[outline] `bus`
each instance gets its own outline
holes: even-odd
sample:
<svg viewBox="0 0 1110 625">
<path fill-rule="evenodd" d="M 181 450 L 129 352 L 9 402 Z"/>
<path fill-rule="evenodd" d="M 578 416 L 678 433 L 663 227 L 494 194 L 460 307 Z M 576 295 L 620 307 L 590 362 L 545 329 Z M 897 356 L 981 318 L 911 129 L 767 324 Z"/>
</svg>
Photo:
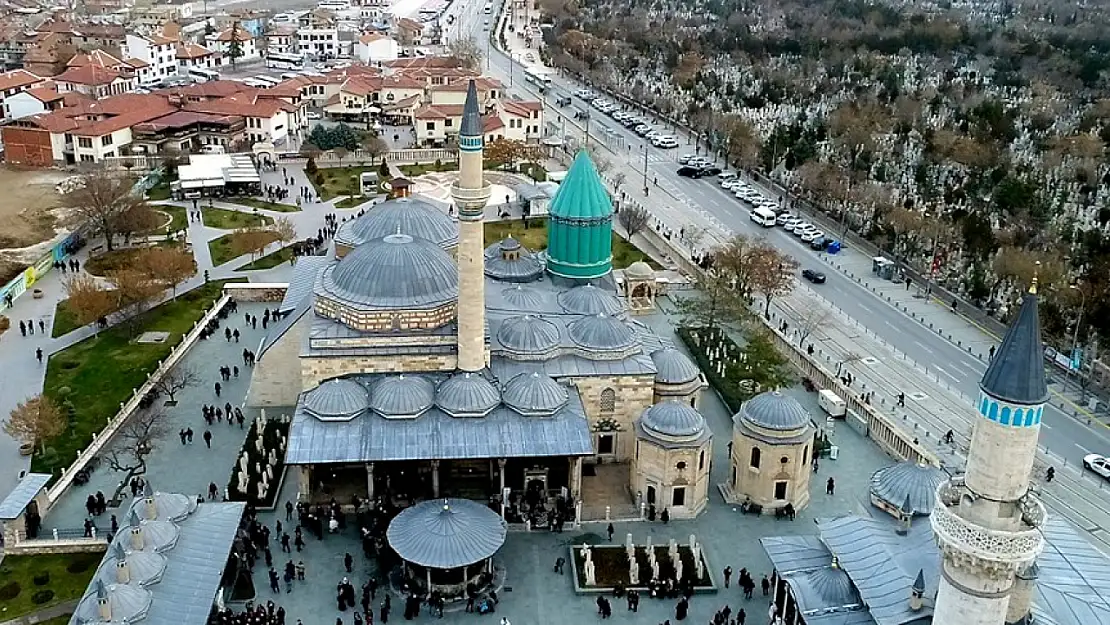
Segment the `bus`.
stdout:
<svg viewBox="0 0 1110 625">
<path fill-rule="evenodd" d="M 304 60 L 302 54 L 292 53 L 269 52 L 266 57 L 266 67 L 271 69 L 294 70 L 303 68 L 304 64 Z"/>
<path fill-rule="evenodd" d="M 263 84 L 267 86 L 274 86 L 280 83 L 282 81 L 280 79 L 265 75 L 258 75 L 251 78 L 255 81 Z"/>
<path fill-rule="evenodd" d="M 551 77 L 546 74 L 542 74 L 530 69 L 526 69 L 524 72 L 525 80 L 539 87 L 544 88 L 551 83 Z"/>
<path fill-rule="evenodd" d="M 492 2 L 487 2 L 485 5 L 484 9 L 484 13 L 488 15 L 491 14 L 492 10 Z"/>
<path fill-rule="evenodd" d="M 220 80 L 220 73 L 212 69 L 197 67 L 193 67 L 188 70 L 188 76 L 197 82 L 206 82 Z"/>
</svg>

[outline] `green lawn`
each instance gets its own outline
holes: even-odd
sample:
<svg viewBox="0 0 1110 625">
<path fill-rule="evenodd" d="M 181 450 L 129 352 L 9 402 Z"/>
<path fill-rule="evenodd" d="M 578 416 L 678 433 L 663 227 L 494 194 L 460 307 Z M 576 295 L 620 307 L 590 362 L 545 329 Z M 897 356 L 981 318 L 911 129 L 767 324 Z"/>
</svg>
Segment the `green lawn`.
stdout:
<svg viewBox="0 0 1110 625">
<path fill-rule="evenodd" d="M 68 308 L 68 299 L 59 302 L 56 307 L 55 312 L 52 331 L 52 337 L 56 338 L 72 331 L 80 327 L 71 311 Z"/>
<path fill-rule="evenodd" d="M 150 200 L 169 200 L 171 197 L 170 183 L 171 181 L 163 177 L 159 182 L 147 192 L 147 198 Z"/>
<path fill-rule="evenodd" d="M 19 588 L 18 594 L 12 599 L 0 599 L 0 618 L 10 620 L 61 603 L 79 598 L 87 588 L 102 557 L 100 553 L 77 553 L 72 554 L 14 555 L 6 556 L 0 564 L 0 588 L 15 582 Z M 32 600 L 35 593 L 49 589 L 55 595 L 49 600 L 38 605 Z M 48 580 L 41 586 L 34 583 L 35 575 L 49 574 Z"/>
<path fill-rule="evenodd" d="M 105 252 L 97 256 L 90 258 L 83 264 L 82 268 L 89 273 L 98 276 L 104 276 L 111 272 L 131 266 L 135 257 L 146 248 L 125 248 Z"/>
<path fill-rule="evenodd" d="M 545 250 L 547 246 L 547 219 L 533 219 L 529 221 L 529 226 L 526 230 L 520 220 L 497 222 L 489 222 L 484 225 L 484 245 L 488 246 L 510 236 L 516 239 L 525 247 L 533 251 Z M 660 268 L 658 264 L 632 244 L 613 232 L 612 240 L 613 268 L 623 269 L 635 262 L 643 260 L 656 269 Z"/>
<path fill-rule="evenodd" d="M 151 208 L 158 212 L 168 215 L 172 219 L 168 226 L 170 232 L 174 232 L 188 228 L 188 221 L 185 207 L 173 205 L 158 205 Z M 166 227 L 163 227 L 158 231 L 162 233 L 166 232 Z"/>
<path fill-rule="evenodd" d="M 255 198 L 229 197 L 221 200 L 228 203 L 236 204 L 252 208 L 257 208 L 261 210 L 268 210 L 278 212 L 297 212 L 302 211 L 300 207 L 294 204 L 276 203 Z"/>
<path fill-rule="evenodd" d="M 437 167 L 435 163 L 420 164 L 402 165 L 397 167 L 406 177 L 413 178 L 423 175 L 430 172 L 435 172 L 458 171 L 458 161 L 450 161 L 448 162 L 443 162 Z"/>
<path fill-rule="evenodd" d="M 259 214 L 255 215 L 250 212 L 245 212 L 209 207 L 201 208 L 204 224 L 209 227 L 227 230 L 233 230 L 262 224 L 270 225 L 274 222 L 271 217 Z"/>
<path fill-rule="evenodd" d="M 232 241 L 235 233 L 230 233 L 210 241 L 209 240 L 208 244 L 212 260 L 214 266 L 219 266 L 232 260 L 241 255 L 233 248 Z M 277 235 L 273 234 L 271 242 L 277 240 Z"/>
<path fill-rule="evenodd" d="M 213 301 L 220 297 L 224 282 L 213 282 L 178 296 L 176 301 L 167 302 L 145 313 L 136 326 L 136 335 L 147 330 L 170 332 L 168 340 L 161 344 L 133 344 L 125 326 L 113 327 L 51 356 L 47 365 L 44 393 L 59 403 L 68 398 L 76 408 L 76 413 L 67 433 L 49 442 L 47 454 L 37 453 L 32 459 L 32 470 L 49 473 L 71 465 L 79 450 L 87 447 L 94 434 L 104 428 L 107 420 L 118 412 L 120 403 L 129 399 L 133 389 L 141 386 L 146 377 L 191 328 Z M 6 559 L 0 564 L 8 565 Z"/>
<path fill-rule="evenodd" d="M 293 250 L 291 246 L 282 248 L 251 262 L 236 268 L 236 271 L 246 271 L 270 269 L 290 261 L 293 256 Z"/>
<path fill-rule="evenodd" d="M 547 180 L 547 171 L 542 165 L 535 163 L 522 163 L 519 167 L 520 173 L 529 176 L 529 178 L 537 182 L 542 182 Z"/>
<path fill-rule="evenodd" d="M 379 166 L 351 166 L 344 167 L 319 168 L 316 175 L 309 176 L 321 201 L 327 201 L 337 197 L 350 195 L 353 190 L 356 194 L 359 190 L 359 182 L 362 172 L 378 172 Z"/>
<path fill-rule="evenodd" d="M 336 201 L 334 207 L 340 209 L 347 209 L 356 207 L 373 199 L 373 198 L 365 196 L 348 196 L 343 199 Z"/>
</svg>

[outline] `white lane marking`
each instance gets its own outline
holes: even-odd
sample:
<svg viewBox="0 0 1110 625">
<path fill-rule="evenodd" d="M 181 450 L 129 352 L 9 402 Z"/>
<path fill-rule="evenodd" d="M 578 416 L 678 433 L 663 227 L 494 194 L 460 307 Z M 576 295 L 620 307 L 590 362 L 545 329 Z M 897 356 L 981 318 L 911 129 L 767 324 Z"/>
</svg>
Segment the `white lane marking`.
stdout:
<svg viewBox="0 0 1110 625">
<path fill-rule="evenodd" d="M 920 342 L 915 340 L 914 343 L 923 350 L 930 354 L 935 356 L 936 355 L 934 351 L 926 346 Z"/>
<path fill-rule="evenodd" d="M 1041 423 L 1041 427 L 1042 429 L 1051 430 L 1052 426 L 1042 421 Z"/>
<path fill-rule="evenodd" d="M 934 365 L 934 369 L 941 374 L 957 383 L 959 383 L 958 379 L 950 374 L 940 367 Z"/>
<path fill-rule="evenodd" d="M 1092 451 L 1075 442 L 1075 446 L 1087 454 L 1089 454 L 1093 453 Z"/>
</svg>

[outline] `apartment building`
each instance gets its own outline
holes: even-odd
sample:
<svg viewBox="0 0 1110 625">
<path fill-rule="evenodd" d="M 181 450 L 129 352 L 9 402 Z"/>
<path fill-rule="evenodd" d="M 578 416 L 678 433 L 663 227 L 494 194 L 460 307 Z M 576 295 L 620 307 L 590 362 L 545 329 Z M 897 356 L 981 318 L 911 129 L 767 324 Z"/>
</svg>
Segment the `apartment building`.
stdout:
<svg viewBox="0 0 1110 625">
<path fill-rule="evenodd" d="M 146 63 L 146 67 L 139 69 L 138 83 L 145 86 L 161 81 L 178 74 L 177 46 L 179 42 L 175 39 L 158 34 L 140 35 L 128 33 L 125 39 L 125 44 L 122 50 L 126 59 L 138 59 Z"/>
<path fill-rule="evenodd" d="M 43 78 L 25 70 L 14 70 L 0 74 L 0 110 L 2 110 L 4 121 L 12 118 L 9 104 L 14 96 L 30 89 L 43 82 Z"/>
<path fill-rule="evenodd" d="M 399 54 L 399 47 L 396 41 L 385 35 L 378 33 L 365 33 L 358 38 L 355 44 L 353 57 L 358 61 L 368 65 L 373 65 L 396 60 Z"/>
</svg>

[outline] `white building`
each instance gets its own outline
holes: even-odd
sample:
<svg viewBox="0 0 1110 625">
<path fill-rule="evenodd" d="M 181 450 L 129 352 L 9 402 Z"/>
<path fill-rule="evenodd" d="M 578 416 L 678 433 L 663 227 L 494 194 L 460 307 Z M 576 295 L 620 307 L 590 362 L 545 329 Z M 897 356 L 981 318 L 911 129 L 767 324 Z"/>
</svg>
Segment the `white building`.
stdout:
<svg viewBox="0 0 1110 625">
<path fill-rule="evenodd" d="M 333 19 L 312 13 L 308 13 L 299 18 L 297 36 L 299 52 L 306 57 L 321 59 L 335 58 L 339 56 L 339 33 Z"/>
<path fill-rule="evenodd" d="M 42 82 L 43 78 L 25 70 L 19 69 L 0 74 L 0 104 L 3 110 L 3 120 L 14 118 L 9 109 L 9 101 L 15 96 L 29 89 Z"/>
<path fill-rule="evenodd" d="M 239 27 L 235 29 L 230 27 L 220 32 L 207 36 L 207 48 L 222 55 L 231 61 L 231 45 L 234 30 L 234 37 L 239 43 L 239 54 L 235 61 L 248 61 L 260 58 L 260 52 L 252 35 L 246 29 Z"/>
<path fill-rule="evenodd" d="M 191 68 L 215 69 L 221 66 L 223 58 L 204 47 L 190 42 L 177 43 L 176 50 L 176 58 L 179 75 L 185 76 Z"/>
<path fill-rule="evenodd" d="M 52 87 L 38 86 L 16 93 L 11 96 L 5 97 L 3 106 L 6 119 L 17 119 L 54 110 L 60 107 L 65 96 Z"/>
<path fill-rule="evenodd" d="M 399 53 L 399 47 L 396 41 L 389 37 L 378 33 L 366 33 L 359 37 L 355 45 L 354 58 L 363 63 L 368 65 L 397 60 Z"/>
<path fill-rule="evenodd" d="M 174 39 L 157 34 L 147 36 L 128 33 L 125 38 L 124 51 L 125 58 L 132 58 L 141 60 L 148 64 L 148 68 L 139 68 L 139 84 L 144 85 L 153 83 L 177 75 L 178 71 L 177 51 L 176 46 L 178 42 Z"/>
</svg>

